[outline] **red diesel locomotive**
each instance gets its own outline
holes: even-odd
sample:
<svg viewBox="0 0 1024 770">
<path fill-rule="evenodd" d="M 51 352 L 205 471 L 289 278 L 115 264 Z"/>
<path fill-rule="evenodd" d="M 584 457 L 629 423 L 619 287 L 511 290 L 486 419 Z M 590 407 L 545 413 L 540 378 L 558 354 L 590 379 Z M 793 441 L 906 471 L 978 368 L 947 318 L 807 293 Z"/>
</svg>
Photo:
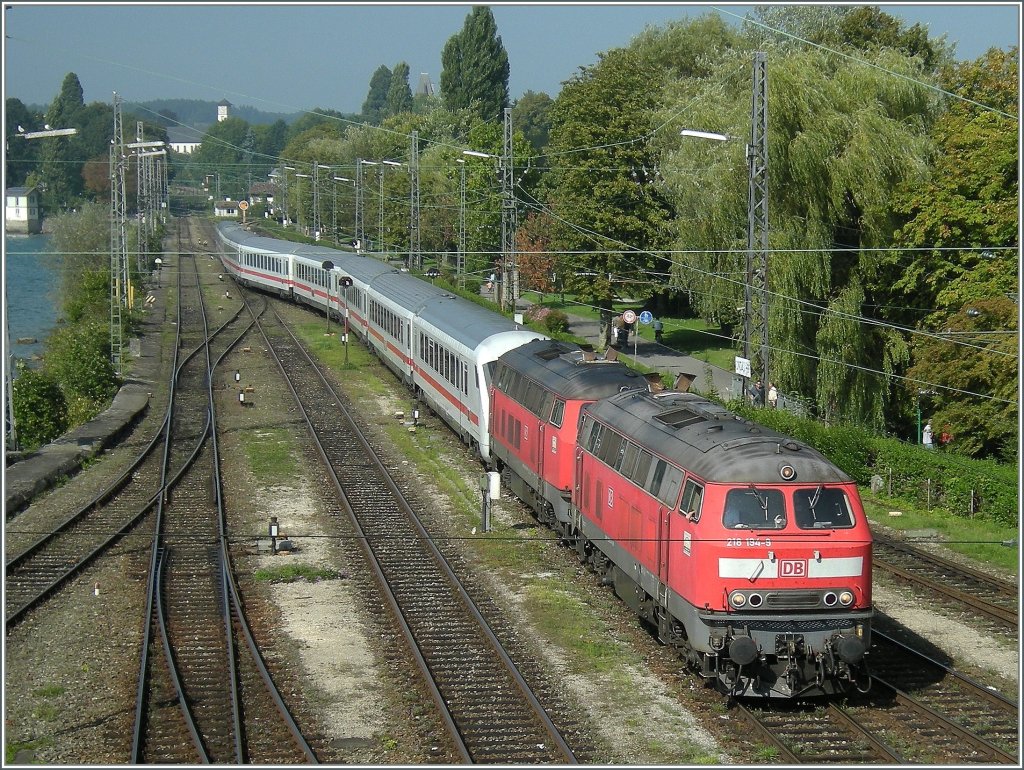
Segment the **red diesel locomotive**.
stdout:
<svg viewBox="0 0 1024 770">
<path fill-rule="evenodd" d="M 663 389 L 616 362 L 604 361 L 564 343 L 540 339 L 501 355 L 492 383 L 492 454 L 509 488 L 561 534 L 622 598 L 704 677 L 732 696 L 799 698 L 826 695 L 868 686 L 866 659 L 871 627 L 871 535 L 854 482 L 812 447 L 744 419 L 695 394 Z"/>
</svg>

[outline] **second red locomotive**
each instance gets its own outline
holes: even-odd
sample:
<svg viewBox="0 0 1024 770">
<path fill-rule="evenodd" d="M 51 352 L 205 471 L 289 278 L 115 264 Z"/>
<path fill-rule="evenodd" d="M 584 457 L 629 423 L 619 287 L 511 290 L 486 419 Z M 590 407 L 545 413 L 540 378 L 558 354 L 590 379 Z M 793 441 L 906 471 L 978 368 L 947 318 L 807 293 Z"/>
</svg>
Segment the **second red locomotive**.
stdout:
<svg viewBox="0 0 1024 770">
<path fill-rule="evenodd" d="M 812 447 L 744 419 L 695 394 L 663 389 L 615 362 L 601 360 L 565 343 L 539 339 L 500 356 L 492 386 L 492 454 L 508 485 L 588 561 L 625 602 L 656 629 L 661 642 L 675 646 L 699 673 L 732 695 L 791 698 L 825 695 L 867 686 L 866 652 L 871 644 L 871 535 L 854 482 Z"/>
</svg>

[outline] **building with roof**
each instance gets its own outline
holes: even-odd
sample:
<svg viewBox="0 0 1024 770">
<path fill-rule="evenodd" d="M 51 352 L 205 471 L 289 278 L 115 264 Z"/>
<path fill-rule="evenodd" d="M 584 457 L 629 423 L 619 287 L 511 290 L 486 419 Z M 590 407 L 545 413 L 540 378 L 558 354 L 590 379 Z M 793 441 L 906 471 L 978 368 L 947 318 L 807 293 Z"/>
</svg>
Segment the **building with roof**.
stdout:
<svg viewBox="0 0 1024 770">
<path fill-rule="evenodd" d="M 41 232 L 42 218 L 39 189 L 35 187 L 12 187 L 5 190 L 5 229 L 7 233 L 32 234 Z"/>
<path fill-rule="evenodd" d="M 232 106 L 230 102 L 225 99 L 217 104 L 217 121 L 221 122 L 225 120 L 229 117 L 229 111 Z"/>
<path fill-rule="evenodd" d="M 191 154 L 200 146 L 205 132 L 189 126 L 175 126 L 166 128 L 168 138 L 172 151 L 185 154 Z"/>
</svg>

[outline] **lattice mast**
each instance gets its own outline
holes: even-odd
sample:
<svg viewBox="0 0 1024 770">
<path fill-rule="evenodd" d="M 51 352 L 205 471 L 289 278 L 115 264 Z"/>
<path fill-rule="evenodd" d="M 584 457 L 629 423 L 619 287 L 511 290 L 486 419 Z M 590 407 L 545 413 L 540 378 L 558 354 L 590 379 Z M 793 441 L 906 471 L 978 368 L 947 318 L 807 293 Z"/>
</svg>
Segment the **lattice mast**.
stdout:
<svg viewBox="0 0 1024 770">
<path fill-rule="evenodd" d="M 754 60 L 751 123 L 751 139 L 748 148 L 749 175 L 748 194 L 748 243 L 745 321 L 745 340 L 759 340 L 759 360 L 757 368 L 765 388 L 768 388 L 769 370 L 767 272 L 768 254 L 768 175 L 767 118 L 768 114 L 767 93 L 767 57 L 765 52 L 756 52 Z M 758 312 L 754 318 L 752 294 L 756 294 Z M 751 323 L 755 324 L 753 338 L 750 327 Z M 749 350 L 744 353 L 749 359 Z"/>
<path fill-rule="evenodd" d="M 127 233 L 125 199 L 125 175 L 126 158 L 124 144 L 120 96 L 113 91 L 113 136 L 110 153 L 111 198 L 110 299 L 110 335 L 111 361 L 118 375 L 123 374 L 123 354 L 122 309 L 127 306 L 128 276 Z"/>
</svg>

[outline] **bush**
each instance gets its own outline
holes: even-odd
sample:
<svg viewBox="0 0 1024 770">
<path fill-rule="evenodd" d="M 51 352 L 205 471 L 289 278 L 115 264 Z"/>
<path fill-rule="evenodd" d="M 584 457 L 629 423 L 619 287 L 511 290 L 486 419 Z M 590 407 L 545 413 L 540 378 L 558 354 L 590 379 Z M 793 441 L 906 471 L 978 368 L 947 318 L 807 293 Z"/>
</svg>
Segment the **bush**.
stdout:
<svg viewBox="0 0 1024 770">
<path fill-rule="evenodd" d="M 18 362 L 18 377 L 13 381 L 12 400 L 17 435 L 21 447 L 27 450 L 33 450 L 63 434 L 68 428 L 68 409 L 65 397 L 57 381 L 48 372 L 28 368 L 23 362 Z"/>
<path fill-rule="evenodd" d="M 61 386 L 68 400 L 79 399 L 98 405 L 105 404 L 115 393 L 118 385 L 117 376 L 110 359 L 109 328 L 93 321 L 76 325 L 63 327 L 51 334 L 46 343 L 45 368 Z"/>
<path fill-rule="evenodd" d="M 562 311 L 535 304 L 530 306 L 525 313 L 524 317 L 527 322 L 539 324 L 550 334 L 559 334 L 568 332 L 569 328 L 569 319 L 567 314 Z"/>
<path fill-rule="evenodd" d="M 544 317 L 544 326 L 551 334 L 566 333 L 569 329 L 569 320 L 567 314 L 558 310 L 552 310 Z"/>
</svg>

